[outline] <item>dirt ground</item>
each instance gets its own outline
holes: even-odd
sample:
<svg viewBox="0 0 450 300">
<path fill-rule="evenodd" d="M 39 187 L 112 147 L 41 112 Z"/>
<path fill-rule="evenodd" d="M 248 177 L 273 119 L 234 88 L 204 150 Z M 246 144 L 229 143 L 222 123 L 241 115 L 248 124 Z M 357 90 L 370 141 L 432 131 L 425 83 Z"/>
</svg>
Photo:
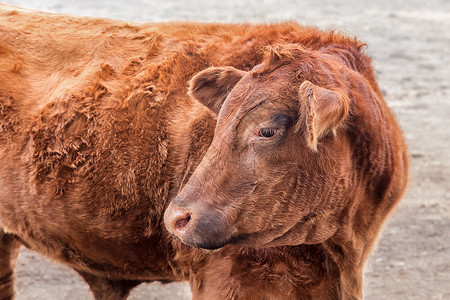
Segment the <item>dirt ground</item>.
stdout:
<svg viewBox="0 0 450 300">
<path fill-rule="evenodd" d="M 450 299 L 450 51 L 450 0 L 382 0 L 374 1 L 290 0 L 280 1 L 272 0 L 182 1 L 166 0 L 161 3 L 148 0 L 107 0 L 89 1 L 23 0 L 8 2 L 16 5 L 56 12 L 114 18 L 133 21 L 189 20 L 231 22 L 273 22 L 285 20 L 295 20 L 301 23 L 326 28 L 338 29 L 355 35 L 367 42 L 369 52 L 372 57 L 378 80 L 387 101 L 396 114 L 408 141 L 411 157 L 411 175 L 409 189 L 402 203 L 391 217 L 382 234 L 365 270 L 365 299 Z M 17 300 L 40 299 L 92 299 L 87 286 L 74 272 L 63 266 L 51 262 L 39 255 L 23 249 L 17 265 Z M 143 284 L 132 292 L 131 299 L 190 299 L 191 295 L 187 283 L 168 284 Z"/>
</svg>

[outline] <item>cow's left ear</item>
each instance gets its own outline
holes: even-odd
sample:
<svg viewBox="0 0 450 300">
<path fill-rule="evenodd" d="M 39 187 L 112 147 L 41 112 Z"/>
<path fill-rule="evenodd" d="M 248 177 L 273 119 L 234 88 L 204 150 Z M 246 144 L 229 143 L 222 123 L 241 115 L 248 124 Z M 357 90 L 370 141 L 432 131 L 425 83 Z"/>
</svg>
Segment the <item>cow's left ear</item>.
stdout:
<svg viewBox="0 0 450 300">
<path fill-rule="evenodd" d="M 227 96 L 237 83 L 247 72 L 236 69 L 232 67 L 211 67 L 200 72 L 191 79 L 189 86 L 189 95 L 198 100 L 216 113 L 218 113 L 223 103 Z"/>
<path fill-rule="evenodd" d="M 331 132 L 336 133 L 336 129 L 341 125 L 348 114 L 349 108 L 349 100 L 344 94 L 314 85 L 314 84 L 308 81 L 305 81 L 301 84 L 299 92 L 301 101 L 300 106 L 300 118 L 298 122 L 302 123 L 306 125 L 306 137 L 308 146 L 313 150 L 317 152 L 317 145 L 320 138 Z"/>
</svg>

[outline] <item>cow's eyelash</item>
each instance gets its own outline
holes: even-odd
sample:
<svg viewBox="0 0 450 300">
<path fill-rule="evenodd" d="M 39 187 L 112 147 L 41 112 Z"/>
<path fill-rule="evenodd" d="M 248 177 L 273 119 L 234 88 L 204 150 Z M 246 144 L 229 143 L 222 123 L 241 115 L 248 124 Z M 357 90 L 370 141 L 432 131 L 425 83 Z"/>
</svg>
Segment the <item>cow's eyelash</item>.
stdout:
<svg viewBox="0 0 450 300">
<path fill-rule="evenodd" d="M 270 138 L 276 135 L 277 133 L 277 129 L 271 128 L 261 128 L 258 132 L 258 137 L 265 138 Z"/>
</svg>

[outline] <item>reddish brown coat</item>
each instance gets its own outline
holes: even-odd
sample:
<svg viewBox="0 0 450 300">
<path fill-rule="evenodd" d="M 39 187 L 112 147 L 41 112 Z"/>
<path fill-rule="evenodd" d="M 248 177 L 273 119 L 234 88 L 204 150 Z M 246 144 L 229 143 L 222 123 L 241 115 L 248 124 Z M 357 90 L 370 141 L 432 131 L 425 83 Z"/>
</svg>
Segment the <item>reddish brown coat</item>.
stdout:
<svg viewBox="0 0 450 300">
<path fill-rule="evenodd" d="M 405 146 L 395 120 L 384 103 L 375 81 L 369 58 L 362 52 L 363 44 L 340 33 L 325 32 L 291 23 L 275 25 L 168 23 L 136 24 L 110 20 L 25 12 L 2 5 L 0 16 L 0 300 L 13 294 L 12 278 L 19 243 L 73 268 L 83 276 L 98 299 L 120 299 L 126 296 L 131 288 L 143 281 L 172 281 L 189 280 L 196 299 L 336 299 L 358 299 L 361 295 L 361 275 L 362 267 L 385 217 L 400 198 L 406 182 L 407 163 Z M 369 148 L 360 148 L 349 163 L 358 165 L 356 180 L 345 194 L 354 196 L 342 209 L 346 217 L 337 222 L 336 234 L 324 241 L 318 239 L 314 245 L 281 243 L 275 247 L 253 249 L 249 240 L 246 245 L 228 245 L 212 254 L 193 248 L 172 239 L 163 222 L 163 214 L 169 203 L 185 186 L 213 140 L 216 114 L 204 105 L 219 109 L 206 100 L 198 101 L 187 96 L 188 83 L 192 76 L 209 67 L 231 66 L 245 74 L 265 59 L 264 68 L 251 71 L 267 76 L 280 69 L 272 55 L 284 57 L 278 48 L 261 49 L 278 43 L 286 50 L 286 43 L 335 57 L 366 82 L 366 86 L 344 84 L 349 98 L 363 98 L 368 93 L 377 99 L 377 104 L 362 102 L 350 109 L 350 113 L 375 116 L 368 121 L 357 117 L 345 126 L 362 128 L 351 136 L 339 129 L 342 120 L 330 119 L 322 124 L 293 127 L 292 133 L 310 140 L 302 146 L 309 155 L 322 151 L 333 157 L 331 146 L 346 152 L 349 144 L 362 142 Z M 336 139 L 322 137 L 329 126 L 338 128 Z M 302 85 L 306 99 L 321 87 Z M 322 74 L 315 72 L 317 77 L 308 79 L 318 85 Z M 369 131 L 383 137 L 370 141 Z M 193 97 L 201 98 L 195 91 L 191 91 Z M 375 124 L 387 129 L 380 132 Z M 227 82 L 231 89 L 237 82 Z"/>
</svg>

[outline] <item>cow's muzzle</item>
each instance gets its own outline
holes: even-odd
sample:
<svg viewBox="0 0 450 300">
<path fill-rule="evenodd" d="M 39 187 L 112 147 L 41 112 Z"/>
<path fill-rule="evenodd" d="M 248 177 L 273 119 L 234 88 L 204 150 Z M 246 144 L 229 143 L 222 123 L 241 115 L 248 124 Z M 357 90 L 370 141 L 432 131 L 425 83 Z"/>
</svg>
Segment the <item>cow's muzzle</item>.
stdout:
<svg viewBox="0 0 450 300">
<path fill-rule="evenodd" d="M 226 245 L 231 239 L 231 235 L 230 226 L 226 226 L 223 215 L 214 211 L 208 210 L 203 207 L 200 207 L 196 205 L 186 206 L 177 196 L 169 205 L 164 215 L 164 222 L 167 229 L 173 236 L 185 244 L 198 248 L 211 250 L 220 248 Z"/>
</svg>

